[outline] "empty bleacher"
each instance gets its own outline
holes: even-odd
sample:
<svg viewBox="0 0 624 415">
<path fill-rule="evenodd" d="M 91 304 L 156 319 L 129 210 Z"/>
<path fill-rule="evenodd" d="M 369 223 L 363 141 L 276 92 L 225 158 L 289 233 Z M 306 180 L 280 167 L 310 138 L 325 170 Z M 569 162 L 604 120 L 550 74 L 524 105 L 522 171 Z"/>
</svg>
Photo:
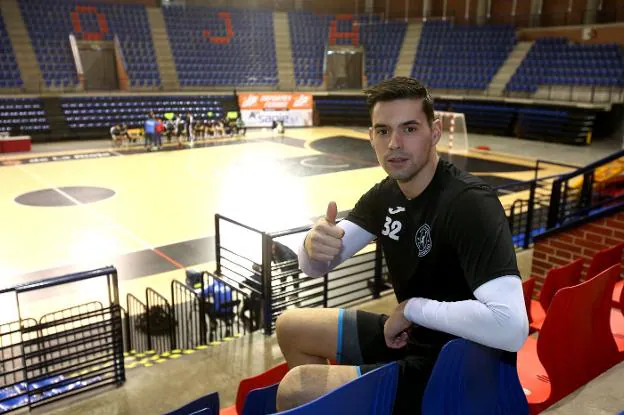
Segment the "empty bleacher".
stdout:
<svg viewBox="0 0 624 415">
<path fill-rule="evenodd" d="M 84 2 L 53 0 L 44 1 L 36 0 L 20 0 L 21 12 L 30 35 L 46 87 L 74 88 L 79 84 L 77 73 L 69 42 L 69 36 L 72 32 L 78 40 L 113 40 L 116 35 L 121 45 L 131 88 L 137 86 L 160 87 L 160 78 L 155 58 L 154 50 L 144 5 L 95 4 Z"/>
<path fill-rule="evenodd" d="M 21 88 L 23 84 L 19 69 L 14 54 L 12 44 L 7 32 L 2 14 L 0 14 L 0 89 L 5 88 Z"/>
<path fill-rule="evenodd" d="M 217 95 L 206 96 L 202 95 L 194 95 L 192 96 L 102 96 L 68 97 L 62 99 L 61 107 L 69 128 L 73 130 L 96 129 L 108 128 L 117 123 L 124 123 L 131 127 L 142 127 L 150 111 L 154 111 L 157 116 L 162 117 L 167 112 L 181 113 L 192 112 L 197 119 L 205 119 L 208 112 L 212 112 L 215 117 L 222 117 L 229 107 L 228 100 L 233 100 L 233 96 Z"/>
<path fill-rule="evenodd" d="M 163 12 L 181 87 L 214 86 L 276 86 L 278 81 L 272 13 L 264 11 L 257 11 L 238 9 L 224 10 L 198 6 L 163 6 Z"/>
<path fill-rule="evenodd" d="M 402 21 L 383 21 L 377 16 L 372 17 L 364 16 L 355 16 L 351 19 L 336 19 L 336 29 L 338 33 L 351 33 L 354 29 L 354 23 L 358 24 L 355 30 L 358 35 L 359 41 L 365 48 L 365 72 L 369 84 L 375 84 L 393 76 L 406 30 L 406 23 Z M 330 24 L 337 17 L 329 15 L 320 15 L 308 12 L 289 12 L 289 21 L 292 43 L 294 68 L 296 85 L 301 86 L 320 86 L 323 81 L 323 69 L 326 49 L 329 40 Z M 353 41 L 351 37 L 336 38 L 336 45 L 352 45 Z"/>
<path fill-rule="evenodd" d="M 459 26 L 446 21 L 432 21 L 424 23 L 421 38 L 411 75 L 420 80 L 429 87 L 435 89 L 450 89 L 485 90 L 499 68 L 505 61 L 509 53 L 513 50 L 516 40 L 514 29 L 510 26 L 496 26 L 492 25 L 474 26 Z"/>
<path fill-rule="evenodd" d="M 362 43 L 365 47 L 365 54 L 366 58 L 365 67 L 365 71 L 369 85 L 377 84 L 382 81 L 393 77 L 406 30 L 407 24 L 402 21 L 394 21 L 382 22 L 378 18 L 369 23 L 367 18 L 362 18 L 360 29 Z"/>
<path fill-rule="evenodd" d="M 0 131 L 10 131 L 12 135 L 16 135 L 23 134 L 30 135 L 48 131 L 49 127 L 41 99 L 35 98 L 4 98 L 0 100 Z"/>
<path fill-rule="evenodd" d="M 520 66 L 506 87 L 506 92 L 518 92 L 535 93 L 541 85 L 556 85 L 600 87 L 624 87 L 624 54 L 620 45 L 616 44 L 606 44 L 586 45 L 570 43 L 566 38 L 545 38 L 537 40 Z"/>
<path fill-rule="evenodd" d="M 297 86 L 320 86 L 323 82 L 323 72 L 324 54 L 328 40 L 329 30 L 329 23 L 332 18 L 331 16 L 314 14 L 309 12 L 289 12 L 289 21 L 295 81 Z"/>
</svg>

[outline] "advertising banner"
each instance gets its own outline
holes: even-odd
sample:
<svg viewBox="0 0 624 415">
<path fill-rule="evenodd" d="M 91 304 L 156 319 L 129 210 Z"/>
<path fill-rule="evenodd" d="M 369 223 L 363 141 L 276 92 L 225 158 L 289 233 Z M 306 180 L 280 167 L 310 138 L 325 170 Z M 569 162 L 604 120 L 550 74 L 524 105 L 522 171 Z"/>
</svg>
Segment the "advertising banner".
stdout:
<svg viewBox="0 0 624 415">
<path fill-rule="evenodd" d="M 311 94 L 301 93 L 245 93 L 239 95 L 239 104 L 242 118 L 247 127 L 271 127 L 274 121 L 282 121 L 285 126 L 298 127 L 309 126 L 313 126 L 313 98 Z"/>
</svg>

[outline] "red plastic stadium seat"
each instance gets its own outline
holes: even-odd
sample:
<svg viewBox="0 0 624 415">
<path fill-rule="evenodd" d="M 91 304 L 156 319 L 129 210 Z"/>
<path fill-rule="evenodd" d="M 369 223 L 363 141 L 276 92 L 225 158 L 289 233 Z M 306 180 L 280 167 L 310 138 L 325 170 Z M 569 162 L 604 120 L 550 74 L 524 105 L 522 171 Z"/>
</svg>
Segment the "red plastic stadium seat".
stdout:
<svg viewBox="0 0 624 415">
<path fill-rule="evenodd" d="M 611 329 L 616 342 L 618 346 L 618 349 L 621 354 L 621 360 L 624 360 L 624 291 L 620 285 L 618 301 L 619 301 L 618 306 L 611 309 Z M 621 280 L 618 284 L 621 284 Z"/>
<path fill-rule="evenodd" d="M 591 280 L 570 287 L 562 288 L 555 294 L 537 339 L 530 336 L 518 354 L 518 371 L 522 385 L 525 390 L 531 413 L 537 414 L 616 364 L 620 358 L 610 327 L 610 303 L 613 286 L 620 272 L 620 265 L 608 269 Z"/>
<path fill-rule="evenodd" d="M 589 279 L 593 277 L 597 274 L 615 264 L 620 264 L 622 260 L 622 255 L 624 248 L 624 242 L 609 248 L 605 249 L 596 253 L 592 259 L 588 269 L 587 274 L 585 279 Z M 618 281 L 614 289 L 613 296 L 613 307 L 619 307 L 619 300 L 621 291 L 624 286 L 624 281 Z"/>
<path fill-rule="evenodd" d="M 622 296 L 624 292 L 624 280 L 619 280 L 615 285 L 613 293 L 613 307 L 624 307 L 624 301 Z"/>
<path fill-rule="evenodd" d="M 281 381 L 288 371 L 288 367 L 286 361 L 258 375 L 241 380 L 237 392 L 236 404 L 220 410 L 220 415 L 235 415 L 242 414 L 244 403 L 248 393 L 252 390 L 269 386 Z"/>
<path fill-rule="evenodd" d="M 600 251 L 595 254 L 589 266 L 585 279 L 587 280 L 592 278 L 599 273 L 615 264 L 620 264 L 622 260 L 622 253 L 624 249 L 624 242 L 614 246 Z"/>
<path fill-rule="evenodd" d="M 580 258 L 563 266 L 553 268 L 548 272 L 540 293 L 539 300 L 531 300 L 530 311 L 531 315 L 530 322 L 531 320 L 530 328 L 533 330 L 540 330 L 548 309 L 554 296 L 560 289 L 578 284 L 582 275 L 583 265 L 583 259 Z"/>
</svg>

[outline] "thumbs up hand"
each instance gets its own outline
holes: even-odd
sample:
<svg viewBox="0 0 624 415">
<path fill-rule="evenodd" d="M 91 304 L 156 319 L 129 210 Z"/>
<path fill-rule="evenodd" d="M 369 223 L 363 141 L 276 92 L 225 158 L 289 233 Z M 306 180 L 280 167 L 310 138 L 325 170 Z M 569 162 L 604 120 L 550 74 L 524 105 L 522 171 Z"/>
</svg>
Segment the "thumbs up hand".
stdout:
<svg viewBox="0 0 624 415">
<path fill-rule="evenodd" d="M 321 218 L 316 222 L 307 236 L 304 245 L 309 257 L 314 260 L 328 262 L 333 260 L 340 252 L 342 248 L 342 239 L 344 235 L 344 230 L 336 225 L 337 210 L 337 206 L 335 202 L 330 202 L 328 206 L 325 218 Z"/>
</svg>

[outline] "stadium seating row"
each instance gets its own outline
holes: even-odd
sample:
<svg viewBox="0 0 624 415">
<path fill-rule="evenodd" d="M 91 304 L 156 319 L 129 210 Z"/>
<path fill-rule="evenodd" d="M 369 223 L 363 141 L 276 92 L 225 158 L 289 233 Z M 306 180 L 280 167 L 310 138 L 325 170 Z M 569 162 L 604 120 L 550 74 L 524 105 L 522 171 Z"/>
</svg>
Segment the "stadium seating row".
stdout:
<svg viewBox="0 0 624 415">
<path fill-rule="evenodd" d="M 0 413 L 3 413 L 27 406 L 31 403 L 35 403 L 45 398 L 49 398 L 63 394 L 69 391 L 87 387 L 92 384 L 101 381 L 101 376 L 95 376 L 89 377 L 82 379 L 73 379 L 68 376 L 57 375 L 57 376 L 34 379 L 29 382 L 22 382 L 14 386 L 0 389 Z"/>
<path fill-rule="evenodd" d="M 536 41 L 506 87 L 507 92 L 536 92 L 541 85 L 573 85 L 615 87 L 624 87 L 624 54 L 621 46 L 613 44 L 595 45 L 582 45 L 570 44 L 567 39 L 557 38 L 547 38 Z"/>
<path fill-rule="evenodd" d="M 178 5 L 162 7 L 179 81 L 182 86 L 234 85 L 271 87 L 277 85 L 278 79 L 272 13 Z M 51 87 L 72 87 L 79 83 L 67 35 L 72 32 L 79 39 L 120 39 L 131 87 L 161 87 L 161 81 L 145 7 L 141 5 L 101 4 L 84 4 L 77 0 L 18 0 L 39 63 L 45 85 Z M 421 38 L 411 74 L 433 88 L 485 89 L 516 43 L 514 27 L 503 25 L 470 26 L 453 24 L 449 21 L 429 21 L 424 23 Z M 294 76 L 297 85 L 321 85 L 323 81 L 324 55 L 332 21 L 339 34 L 356 34 L 357 41 L 349 36 L 335 41 L 340 44 L 352 44 L 355 40 L 365 46 L 365 73 L 371 85 L 393 76 L 407 26 L 403 21 L 385 21 L 377 16 L 353 16 L 352 20 L 336 20 L 335 16 L 313 14 L 309 12 L 289 12 L 289 26 L 293 55 Z M 566 39 L 549 38 L 537 41 L 520 67 L 506 87 L 507 92 L 536 92 L 540 85 L 583 85 L 595 87 L 624 87 L 624 55 L 619 44 L 585 45 L 569 44 Z M 0 87 L 22 87 L 23 83 L 3 21 L 0 15 Z M 448 77 L 459 67 L 466 76 L 456 79 Z"/>
<path fill-rule="evenodd" d="M 407 26 L 405 22 L 382 22 L 377 18 L 373 19 L 361 16 L 354 16 L 352 20 L 337 20 L 336 31 L 340 33 L 357 33 L 358 41 L 365 47 L 365 72 L 370 85 L 393 76 Z M 293 50 L 293 60 L 296 84 L 314 86 L 321 85 L 323 81 L 323 68 L 325 49 L 329 40 L 330 24 L 333 16 L 322 16 L 307 12 L 289 12 L 289 21 Z M 336 39 L 336 45 L 354 45 L 354 40 L 350 37 Z M 385 66 L 379 67 L 375 63 L 382 60 Z M 311 67 L 304 67 L 301 62 L 311 63 Z M 353 22 L 358 23 L 357 27 L 353 27 Z"/>
<path fill-rule="evenodd" d="M 510 26 L 469 26 L 455 25 L 450 22 L 440 21 L 431 21 L 423 24 L 421 39 L 415 58 L 412 74 L 431 88 L 460 89 L 486 89 L 498 69 L 504 62 L 509 54 L 513 49 L 516 42 L 514 29 Z M 460 69 L 462 77 L 452 77 L 458 73 Z"/>
<path fill-rule="evenodd" d="M 550 270 L 543 284 L 537 301 L 532 298 L 536 279 L 530 278 L 523 283 L 525 302 L 532 330 L 539 332 L 539 337 L 529 337 L 517 355 L 490 348 L 462 339 L 453 340 L 444 346 L 438 358 L 424 393 L 421 411 L 424 415 L 443 413 L 455 414 L 474 413 L 537 414 L 589 382 L 605 371 L 624 360 L 624 342 L 620 337 L 624 332 L 624 291 L 620 291 L 612 310 L 611 295 L 620 276 L 623 243 L 596 253 L 588 269 L 585 281 L 581 283 L 582 260 L 573 260 L 569 264 Z M 284 415 L 330 413 L 359 413 L 392 414 L 398 378 L 398 363 L 392 362 L 371 371 L 307 404 L 279 413 Z M 276 397 L 278 385 L 289 371 L 286 363 L 281 363 L 260 374 L 241 380 L 237 392 L 235 405 L 221 409 L 218 392 L 212 393 L 171 412 L 167 415 L 185 415 L 202 412 L 224 415 L 253 414 L 260 415 L 276 413 Z M 565 348 L 560 346 L 562 335 L 565 339 Z M 619 281 L 616 285 L 624 285 L 624 281 Z"/>
<path fill-rule="evenodd" d="M 463 339 L 455 339 L 443 347 L 426 388 L 420 413 L 427 415 L 443 413 L 498 413 L 517 415 L 528 413 L 528 405 L 520 384 L 513 360 L 508 358 L 508 353 L 485 347 Z M 278 385 L 288 371 L 287 365 L 282 363 L 258 375 L 241 380 L 237 393 L 236 405 L 220 409 L 218 392 L 207 395 L 167 414 L 172 415 L 187 415 L 204 412 L 225 415 L 253 414 L 258 415 L 278 413 L 282 415 L 343 414 L 349 413 L 387 415 L 392 414 L 397 390 L 399 364 L 392 362 L 365 374 L 308 403 L 292 409 L 280 412 L 276 411 L 276 397 Z M 481 391 L 478 397 L 474 394 L 474 390 Z"/>
<path fill-rule="evenodd" d="M 27 134 L 44 132 L 49 131 L 49 127 L 41 99 L 29 98 L 4 98 L 0 100 L 0 131 L 10 131 L 15 135 L 23 133 Z"/>
<path fill-rule="evenodd" d="M 584 282 L 580 282 L 584 263 L 581 258 L 549 270 L 537 300 L 532 299 L 535 283 L 533 277 L 524 282 L 525 301 L 530 320 L 531 332 L 539 332 L 539 337 L 529 337 L 518 355 L 519 373 L 524 388 L 530 393 L 528 399 L 534 413 L 538 413 L 579 388 L 624 359 L 624 307 L 622 302 L 611 302 L 616 293 L 615 286 L 622 283 L 620 278 L 622 254 L 624 243 L 600 251 L 594 255 L 585 275 Z M 565 340 L 565 347 L 555 347 L 554 344 L 560 343 L 563 335 Z M 622 295 L 620 291 L 618 301 Z"/>
<path fill-rule="evenodd" d="M 275 45 L 272 13 L 264 11 L 249 11 L 237 9 L 225 11 L 196 6 L 163 6 L 163 11 L 180 84 L 184 86 L 235 85 L 253 86 L 257 85 L 272 86 L 277 85 L 277 65 L 275 59 Z"/>
<path fill-rule="evenodd" d="M 61 106 L 64 115 L 70 129 L 87 129 L 107 127 L 119 123 L 126 123 L 130 128 L 142 127 L 149 112 L 153 111 L 157 117 L 163 117 L 164 112 L 172 112 L 179 115 L 191 111 L 198 120 L 208 118 L 208 112 L 212 113 L 212 117 L 222 117 L 233 97 L 228 95 L 204 95 L 194 96 L 183 96 L 121 97 L 94 96 L 90 97 L 68 97 L 62 99 Z"/>
<path fill-rule="evenodd" d="M 21 88 L 23 84 L 21 76 L 13 51 L 11 41 L 6 30 L 4 19 L 0 12 L 0 88 Z"/>
<path fill-rule="evenodd" d="M 20 0 L 19 3 L 23 18 L 31 38 L 46 86 L 74 86 L 79 83 L 71 52 L 68 35 L 72 33 L 79 39 L 94 40 L 99 39 L 112 40 L 115 35 L 119 38 L 125 59 L 130 69 L 136 64 L 144 63 L 136 56 L 155 56 L 148 19 L 144 6 L 140 5 L 99 4 L 90 8 L 77 1 L 51 0 L 43 2 L 39 0 Z M 128 74 L 132 85 L 160 85 L 160 76 L 158 70 L 144 71 L 129 70 Z M 64 64 L 63 69 L 47 66 L 52 56 L 56 63 Z"/>
</svg>

